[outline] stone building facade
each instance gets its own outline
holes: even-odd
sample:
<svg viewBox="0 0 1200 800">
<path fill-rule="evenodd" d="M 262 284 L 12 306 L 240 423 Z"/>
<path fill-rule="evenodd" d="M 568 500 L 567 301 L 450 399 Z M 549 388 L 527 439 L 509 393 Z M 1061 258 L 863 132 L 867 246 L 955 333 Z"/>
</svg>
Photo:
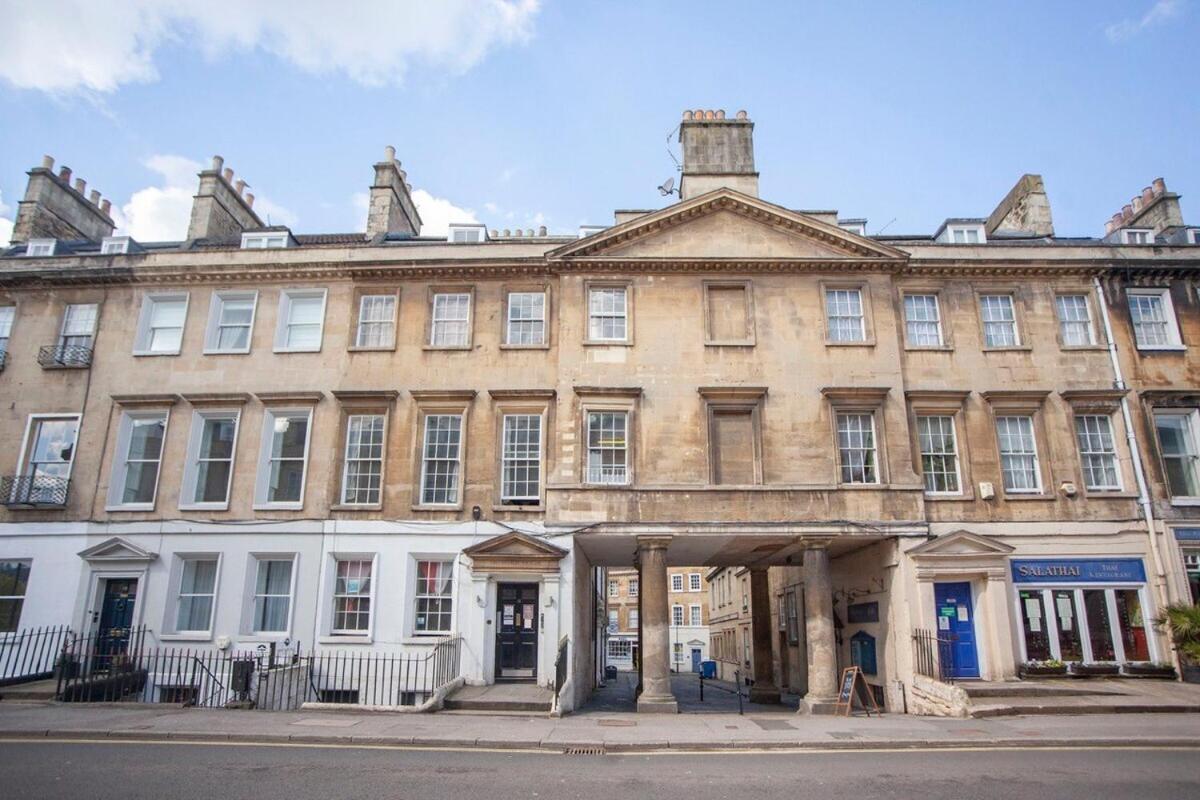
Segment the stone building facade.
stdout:
<svg viewBox="0 0 1200 800">
<path fill-rule="evenodd" d="M 804 711 L 829 709 L 840 665 L 862 662 L 890 708 L 901 708 L 919 680 L 914 631 L 942 631 L 955 645 L 946 659 L 958 678 L 1010 679 L 1023 661 L 1170 662 L 1169 643 L 1148 623 L 1164 603 L 1188 596 L 1189 568 L 1200 569 L 1200 377 L 1193 349 L 1200 345 L 1199 229 L 1184 225 L 1177 196 L 1156 180 L 1094 238 L 1056 237 L 1042 178 L 1025 175 L 988 217 L 953 217 L 931 235 L 868 235 L 867 222 L 760 199 L 749 118 L 687 111 L 679 129 L 684 158 L 679 199 L 657 210 L 617 211 L 613 225 L 571 237 L 453 225 L 449 237 L 423 237 L 407 178 L 390 149 L 374 168 L 367 233 L 306 235 L 263 225 L 242 182 L 218 159 L 201 174 L 186 241 L 154 244 L 117 236 L 100 197 L 49 161 L 32 170 L 11 246 L 0 258 L 0 501 L 3 624 L 10 629 L 55 623 L 96 630 L 114 590 L 160 641 L 235 648 L 285 640 L 334 649 L 419 651 L 446 634 L 463 637 L 462 675 L 473 684 L 514 676 L 553 686 L 557 652 L 570 648 L 563 710 L 585 701 L 603 667 L 605 567 L 639 570 L 641 710 L 672 711 L 671 567 L 745 568 L 754 693 L 766 701 L 783 686 L 804 696 Z M 533 661 L 506 665 L 496 643 L 514 591 Z"/>
</svg>

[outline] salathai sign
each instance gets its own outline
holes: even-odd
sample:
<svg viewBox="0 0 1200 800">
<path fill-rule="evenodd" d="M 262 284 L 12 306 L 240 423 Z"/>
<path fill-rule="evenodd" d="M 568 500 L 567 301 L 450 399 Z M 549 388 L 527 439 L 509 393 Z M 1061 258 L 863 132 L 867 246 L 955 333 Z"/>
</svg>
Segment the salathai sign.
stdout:
<svg viewBox="0 0 1200 800">
<path fill-rule="evenodd" d="M 1146 579 L 1142 560 L 1134 558 L 1118 559 L 1012 559 L 1011 566 L 1013 581 L 1020 583 L 1144 583 Z"/>
</svg>

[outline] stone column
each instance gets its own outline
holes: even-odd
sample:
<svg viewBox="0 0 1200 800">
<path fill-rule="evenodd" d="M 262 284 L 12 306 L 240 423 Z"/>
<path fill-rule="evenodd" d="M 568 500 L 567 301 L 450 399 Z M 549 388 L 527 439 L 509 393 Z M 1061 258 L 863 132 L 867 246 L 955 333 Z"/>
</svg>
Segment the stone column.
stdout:
<svg viewBox="0 0 1200 800">
<path fill-rule="evenodd" d="M 837 697 L 838 683 L 835 631 L 833 617 L 833 594 L 828 551 L 824 542 L 807 545 L 804 554 L 805 577 L 804 593 L 806 617 L 808 676 L 808 691 L 800 705 L 800 713 L 832 713 Z"/>
<path fill-rule="evenodd" d="M 641 690 L 637 702 L 637 712 L 678 713 L 678 707 L 671 688 L 669 665 L 670 654 L 667 563 L 666 552 L 671 537 L 638 537 L 638 546 L 641 616 L 640 620 L 641 632 Z"/>
<path fill-rule="evenodd" d="M 774 681 L 772 642 L 774 628 L 770 610 L 770 594 L 767 567 L 752 567 L 750 571 L 753 656 L 753 684 L 750 691 L 750 701 L 757 703 L 780 703 L 780 692 Z"/>
</svg>

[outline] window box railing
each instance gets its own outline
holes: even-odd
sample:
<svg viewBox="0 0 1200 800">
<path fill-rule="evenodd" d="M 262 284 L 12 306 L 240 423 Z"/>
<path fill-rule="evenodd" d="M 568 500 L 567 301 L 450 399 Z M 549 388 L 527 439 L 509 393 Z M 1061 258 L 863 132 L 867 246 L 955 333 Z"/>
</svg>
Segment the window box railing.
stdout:
<svg viewBox="0 0 1200 800">
<path fill-rule="evenodd" d="M 61 508 L 66 506 L 69 483 L 69 479 L 42 475 L 0 476 L 0 502 L 11 508 Z"/>
<path fill-rule="evenodd" d="M 93 348 L 74 345 L 48 345 L 40 348 L 38 356 L 38 362 L 44 369 L 83 369 L 91 367 Z"/>
</svg>

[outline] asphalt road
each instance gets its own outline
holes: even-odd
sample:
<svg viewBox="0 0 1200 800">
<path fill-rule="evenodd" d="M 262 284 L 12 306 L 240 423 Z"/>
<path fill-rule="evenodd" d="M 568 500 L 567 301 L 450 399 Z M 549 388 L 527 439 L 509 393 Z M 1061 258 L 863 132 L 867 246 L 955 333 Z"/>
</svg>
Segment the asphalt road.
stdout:
<svg viewBox="0 0 1200 800">
<path fill-rule="evenodd" d="M 376 800 L 508 800 L 512 798 L 578 798 L 585 800 L 680 797 L 690 800 L 773 798 L 819 798 L 832 800 L 1003 798 L 1007 800 L 1099 800 L 1103 798 L 1176 799 L 1200 796 L 1200 748 L 1185 750 L 1152 749 L 749 753 L 674 755 L 586 755 L 302 746 L 207 745 L 164 743 L 0 741 L 0 797 L 12 800 L 47 798 L 129 798 L 229 800 L 235 798 L 306 800 L 365 798 Z"/>
</svg>

